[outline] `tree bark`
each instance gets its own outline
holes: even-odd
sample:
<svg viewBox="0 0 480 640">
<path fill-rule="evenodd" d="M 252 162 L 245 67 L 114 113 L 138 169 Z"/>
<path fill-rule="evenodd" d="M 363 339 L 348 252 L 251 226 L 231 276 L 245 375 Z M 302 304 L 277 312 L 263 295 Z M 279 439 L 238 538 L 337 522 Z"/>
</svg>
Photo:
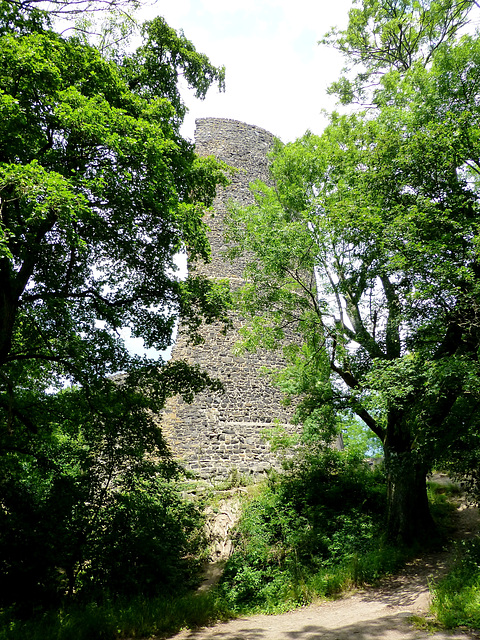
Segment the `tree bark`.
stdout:
<svg viewBox="0 0 480 640">
<path fill-rule="evenodd" d="M 10 294 L 9 284 L 4 279 L 0 277 L 0 365 L 5 363 L 11 350 L 13 329 L 18 308 L 18 300 L 13 298 Z"/>
<path fill-rule="evenodd" d="M 435 524 L 430 512 L 427 494 L 426 481 L 427 469 L 423 463 L 419 461 L 411 451 L 400 452 L 388 447 L 385 452 L 385 461 L 387 476 L 387 531 L 389 539 L 396 542 L 410 545 L 415 542 L 427 542 L 435 531 Z"/>
</svg>

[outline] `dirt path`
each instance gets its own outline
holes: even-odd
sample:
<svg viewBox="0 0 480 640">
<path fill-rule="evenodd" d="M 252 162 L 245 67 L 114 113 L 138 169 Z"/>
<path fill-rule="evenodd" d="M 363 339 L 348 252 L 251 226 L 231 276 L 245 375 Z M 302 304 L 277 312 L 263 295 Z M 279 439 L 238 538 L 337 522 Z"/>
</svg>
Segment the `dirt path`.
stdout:
<svg viewBox="0 0 480 640">
<path fill-rule="evenodd" d="M 174 636 L 176 640 L 350 640 L 461 640 L 476 638 L 480 636 L 459 632 L 454 633 L 442 632 L 431 634 L 417 629 L 410 624 L 409 618 L 416 609 L 403 605 L 395 605 L 376 598 L 365 598 L 360 594 L 335 602 L 306 608 L 278 616 L 257 616 L 239 619 L 210 628 L 196 631 L 186 631 Z"/>
<path fill-rule="evenodd" d="M 174 636 L 173 640 L 446 640 L 463 640 L 480 638 L 480 634 L 464 631 L 431 633 L 415 628 L 411 622 L 411 616 L 427 613 L 430 601 L 428 583 L 439 576 L 445 571 L 451 555 L 448 551 L 428 555 L 408 564 L 400 575 L 385 580 L 377 587 L 360 591 L 336 601 L 313 605 L 281 615 L 272 616 L 260 615 L 239 619 L 198 630 L 185 630 Z M 468 537 L 478 530 L 478 510 L 462 508 L 458 512 L 458 537 Z"/>
</svg>

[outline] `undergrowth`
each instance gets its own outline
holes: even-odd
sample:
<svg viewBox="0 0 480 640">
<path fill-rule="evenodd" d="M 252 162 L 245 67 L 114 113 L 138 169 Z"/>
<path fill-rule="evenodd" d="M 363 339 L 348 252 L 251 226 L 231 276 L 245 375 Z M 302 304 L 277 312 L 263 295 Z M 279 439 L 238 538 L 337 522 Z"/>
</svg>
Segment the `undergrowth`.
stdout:
<svg viewBox="0 0 480 640">
<path fill-rule="evenodd" d="M 155 635 L 173 634 L 183 628 L 191 628 L 208 625 L 232 617 L 232 613 L 225 604 L 213 593 L 201 593 L 169 598 L 164 597 L 124 599 L 79 607 L 71 606 L 39 615 L 27 620 L 20 620 L 8 611 L 0 612 L 0 640 L 115 640 L 119 638 L 143 638 Z"/>
<path fill-rule="evenodd" d="M 359 457 L 342 452 L 309 450 L 281 474 L 271 474 L 265 484 L 250 488 L 235 536 L 235 551 L 227 563 L 222 582 L 208 593 L 193 593 L 167 597 L 105 598 L 101 602 L 80 606 L 73 603 L 52 612 L 33 614 L 29 619 L 18 620 L 13 610 L 0 611 L 0 640 L 110 640 L 172 634 L 183 628 L 195 628 L 243 614 L 258 612 L 278 613 L 327 597 L 333 597 L 352 587 L 374 583 L 384 575 L 396 572 L 413 551 L 388 544 L 384 536 L 385 525 L 386 484 L 381 466 L 371 470 Z M 463 546 L 455 569 L 446 581 L 438 586 L 435 593 L 435 605 L 443 614 L 442 622 L 447 626 L 462 624 L 479 626 L 480 562 L 480 543 Z M 433 513 L 443 522 L 447 522 L 450 508 L 445 496 L 433 484 L 429 491 Z"/>
<path fill-rule="evenodd" d="M 432 609 L 439 623 L 447 628 L 454 628 L 460 626 L 464 626 L 474 629 L 480 629 L 480 539 L 462 541 L 457 544 L 455 561 L 451 570 L 433 589 Z"/>
<path fill-rule="evenodd" d="M 385 516 L 386 484 L 381 468 L 371 470 L 359 457 L 329 450 L 305 453 L 300 461 L 296 458 L 294 467 L 281 475 L 273 474 L 262 491 L 248 503 L 237 529 L 234 553 L 227 563 L 222 581 L 218 589 L 222 598 L 235 613 L 259 612 L 274 613 L 305 604 L 317 598 L 333 596 L 355 585 L 375 582 L 381 576 L 396 570 L 405 559 L 406 551 L 387 544 L 383 537 Z"/>
</svg>

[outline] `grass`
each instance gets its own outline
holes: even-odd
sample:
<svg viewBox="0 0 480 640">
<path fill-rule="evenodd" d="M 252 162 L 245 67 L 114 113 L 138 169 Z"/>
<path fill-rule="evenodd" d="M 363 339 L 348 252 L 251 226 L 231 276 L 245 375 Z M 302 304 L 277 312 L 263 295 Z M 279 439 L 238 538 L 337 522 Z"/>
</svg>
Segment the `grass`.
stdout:
<svg viewBox="0 0 480 640">
<path fill-rule="evenodd" d="M 175 598 L 142 598 L 97 604 L 92 603 L 82 607 L 72 606 L 42 615 L 36 616 L 29 620 L 20 621 L 5 611 L 0 614 L 0 640 L 68 640 L 115 640 L 119 638 L 140 638 L 155 635 L 170 635 L 184 628 L 194 628 L 230 618 L 232 614 L 213 592 L 212 593 L 191 594 Z"/>
<path fill-rule="evenodd" d="M 432 597 L 431 613 L 434 617 L 434 622 L 428 619 L 428 624 L 450 629 L 461 627 L 480 630 L 480 538 L 476 538 L 457 542 L 455 547 L 453 564 L 448 574 L 431 587 Z M 440 521 L 447 535 L 453 533 L 449 524 L 448 511 L 455 510 L 454 500 L 462 495 L 462 488 L 457 484 L 442 484 L 430 483 L 429 494 L 433 512 L 437 511 L 440 515 Z"/>
<path fill-rule="evenodd" d="M 480 629 L 480 540 L 476 539 L 464 541 L 457 544 L 455 562 L 449 573 L 432 588 L 432 611 L 440 624 L 447 628 L 454 628 L 464 626 L 473 629 Z"/>
</svg>

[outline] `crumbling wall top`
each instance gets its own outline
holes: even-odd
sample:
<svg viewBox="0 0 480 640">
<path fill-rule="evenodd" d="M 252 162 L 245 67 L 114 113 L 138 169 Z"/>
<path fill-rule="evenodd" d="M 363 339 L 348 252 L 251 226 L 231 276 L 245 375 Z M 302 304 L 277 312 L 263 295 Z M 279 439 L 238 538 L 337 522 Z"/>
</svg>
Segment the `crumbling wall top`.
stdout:
<svg viewBox="0 0 480 640">
<path fill-rule="evenodd" d="M 265 179 L 268 178 L 268 161 L 266 155 L 272 146 L 275 138 L 273 134 L 260 127 L 235 120 L 222 118 L 202 118 L 196 120 L 196 129 L 195 134 L 196 148 L 198 155 L 213 155 L 218 159 L 236 167 L 248 170 L 250 166 L 255 167 L 256 176 L 265 172 Z"/>
</svg>

